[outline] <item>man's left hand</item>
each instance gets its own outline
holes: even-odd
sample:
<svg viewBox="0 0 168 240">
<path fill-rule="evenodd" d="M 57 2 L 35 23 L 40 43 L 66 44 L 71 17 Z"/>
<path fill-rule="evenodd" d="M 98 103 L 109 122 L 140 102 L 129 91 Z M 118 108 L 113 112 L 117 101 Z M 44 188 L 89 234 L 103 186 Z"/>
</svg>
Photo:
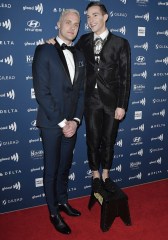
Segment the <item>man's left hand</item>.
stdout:
<svg viewBox="0 0 168 240">
<path fill-rule="evenodd" d="M 120 120 L 122 120 L 124 118 L 125 114 L 125 109 L 121 108 L 116 108 L 115 113 L 115 119 Z"/>
</svg>

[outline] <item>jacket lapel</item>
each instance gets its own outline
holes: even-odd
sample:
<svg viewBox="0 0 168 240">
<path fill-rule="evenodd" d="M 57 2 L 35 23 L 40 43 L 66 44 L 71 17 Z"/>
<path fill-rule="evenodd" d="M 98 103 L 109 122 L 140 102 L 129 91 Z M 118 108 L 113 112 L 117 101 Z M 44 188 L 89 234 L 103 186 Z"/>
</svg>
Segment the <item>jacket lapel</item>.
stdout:
<svg viewBox="0 0 168 240">
<path fill-rule="evenodd" d="M 57 51 L 61 61 L 61 64 L 68 77 L 71 83 L 71 81 L 70 76 L 68 68 L 65 57 L 62 50 L 61 50 L 60 46 L 57 41 L 56 41 L 55 45 L 54 45 Z"/>
</svg>

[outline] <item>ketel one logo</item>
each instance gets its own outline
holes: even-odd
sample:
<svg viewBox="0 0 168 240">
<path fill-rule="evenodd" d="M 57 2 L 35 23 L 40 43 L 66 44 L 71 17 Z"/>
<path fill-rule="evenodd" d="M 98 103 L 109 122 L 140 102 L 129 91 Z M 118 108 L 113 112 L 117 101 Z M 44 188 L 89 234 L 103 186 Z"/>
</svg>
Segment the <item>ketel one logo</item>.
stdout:
<svg viewBox="0 0 168 240">
<path fill-rule="evenodd" d="M 13 59 L 12 55 L 8 56 L 6 58 L 2 59 L 0 59 L 0 63 L 5 63 L 11 66 L 13 65 Z"/>
<path fill-rule="evenodd" d="M 0 22 L 0 27 L 6 28 L 5 29 L 10 31 L 11 29 L 11 22 L 9 18 L 8 20 L 6 20 L 2 22 Z"/>
</svg>

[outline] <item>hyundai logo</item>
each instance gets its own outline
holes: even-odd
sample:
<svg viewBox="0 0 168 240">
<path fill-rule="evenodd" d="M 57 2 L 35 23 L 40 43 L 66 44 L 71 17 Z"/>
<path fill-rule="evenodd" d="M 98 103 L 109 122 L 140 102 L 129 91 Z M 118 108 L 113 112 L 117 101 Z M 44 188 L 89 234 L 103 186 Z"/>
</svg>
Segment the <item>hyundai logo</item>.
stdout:
<svg viewBox="0 0 168 240">
<path fill-rule="evenodd" d="M 40 26 L 40 23 L 38 21 L 34 20 L 31 20 L 27 22 L 27 25 L 32 28 L 36 28 Z"/>
<path fill-rule="evenodd" d="M 136 59 L 137 62 L 141 63 L 145 61 L 145 57 L 141 56 L 137 56 Z"/>
</svg>

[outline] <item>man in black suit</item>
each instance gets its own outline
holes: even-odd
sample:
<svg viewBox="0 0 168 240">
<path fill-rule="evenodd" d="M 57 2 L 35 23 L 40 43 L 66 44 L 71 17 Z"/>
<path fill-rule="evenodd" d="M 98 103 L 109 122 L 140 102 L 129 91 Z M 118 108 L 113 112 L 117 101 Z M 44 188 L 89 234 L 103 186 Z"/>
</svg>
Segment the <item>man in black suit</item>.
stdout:
<svg viewBox="0 0 168 240">
<path fill-rule="evenodd" d="M 119 121 L 124 118 L 128 103 L 130 87 L 130 48 L 127 40 L 111 33 L 106 27 L 106 22 L 108 19 L 108 13 L 105 6 L 99 2 L 90 2 L 86 8 L 88 25 L 93 32 L 81 36 L 76 45 L 84 53 L 86 61 L 86 72 L 87 78 L 85 86 L 85 108 L 84 112 L 86 125 L 86 135 L 88 151 L 88 157 L 89 165 L 93 173 L 93 181 L 92 185 L 94 192 L 102 193 L 102 188 L 110 192 L 114 192 L 115 189 L 111 180 L 109 177 L 109 171 L 111 167 L 114 153 L 114 147 L 117 134 Z M 102 174 L 99 170 L 101 164 L 102 170 Z"/>
<path fill-rule="evenodd" d="M 90 169 L 92 170 L 93 176 L 92 187 L 94 192 L 98 192 L 102 194 L 104 189 L 110 192 L 114 192 L 115 189 L 109 176 L 109 172 L 111 168 L 113 159 L 115 142 L 117 135 L 119 123 L 124 117 L 126 112 L 129 98 L 130 86 L 130 76 L 131 72 L 130 61 L 130 47 L 127 40 L 111 33 L 106 26 L 106 22 L 108 19 L 108 13 L 106 7 L 101 2 L 95 1 L 89 3 L 86 9 L 87 13 L 87 19 L 88 25 L 93 32 L 81 36 L 81 37 L 75 46 L 83 52 L 86 60 L 86 72 L 85 95 L 85 105 L 84 112 L 86 127 L 86 135 L 88 158 Z M 46 42 L 54 44 L 56 42 L 52 39 Z M 102 169 L 102 174 L 99 170 L 101 165 Z"/>
<path fill-rule="evenodd" d="M 68 177 L 71 166 L 76 139 L 76 132 L 82 118 L 84 106 L 84 92 L 85 68 L 84 55 L 78 50 L 70 46 L 73 40 L 76 36 L 79 28 L 80 19 L 79 12 L 73 9 L 68 9 L 63 11 L 57 24 L 60 32 L 56 38 L 57 42 L 53 45 L 46 44 L 37 46 L 34 56 L 33 65 L 33 82 L 36 98 L 39 105 L 37 117 L 37 125 L 40 129 L 44 151 L 44 185 L 47 203 L 49 209 L 51 222 L 58 231 L 64 234 L 70 234 L 71 230 L 60 214 L 61 210 L 71 216 L 79 216 L 82 214 L 77 210 L 72 208 L 68 201 Z"/>
</svg>

